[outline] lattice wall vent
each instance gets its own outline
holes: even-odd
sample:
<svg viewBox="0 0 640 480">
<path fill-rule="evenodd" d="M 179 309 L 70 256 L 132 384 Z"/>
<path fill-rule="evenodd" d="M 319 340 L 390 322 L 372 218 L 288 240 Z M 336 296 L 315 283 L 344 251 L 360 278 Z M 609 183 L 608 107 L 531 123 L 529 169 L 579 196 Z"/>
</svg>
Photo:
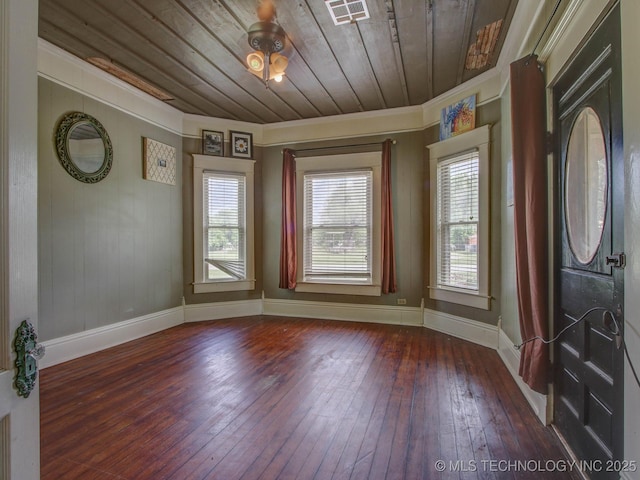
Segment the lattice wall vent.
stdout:
<svg viewBox="0 0 640 480">
<path fill-rule="evenodd" d="M 325 0 L 325 3 L 330 13 L 335 25 L 340 25 L 362 20 L 369 18 L 368 8 L 364 0 Z"/>
</svg>

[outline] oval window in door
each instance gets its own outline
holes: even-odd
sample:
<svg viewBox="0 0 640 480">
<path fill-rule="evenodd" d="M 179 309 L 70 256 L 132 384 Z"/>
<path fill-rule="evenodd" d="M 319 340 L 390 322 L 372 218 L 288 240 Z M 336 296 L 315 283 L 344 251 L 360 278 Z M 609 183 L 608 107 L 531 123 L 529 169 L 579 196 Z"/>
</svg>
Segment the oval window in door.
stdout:
<svg viewBox="0 0 640 480">
<path fill-rule="evenodd" d="M 582 264 L 589 264 L 596 255 L 603 234 L 607 205 L 607 192 L 608 178 L 605 141 L 599 117 L 591 107 L 586 107 L 579 114 L 573 125 L 569 139 L 566 161 L 565 190 L 565 220 L 570 247 L 576 258 Z"/>
</svg>

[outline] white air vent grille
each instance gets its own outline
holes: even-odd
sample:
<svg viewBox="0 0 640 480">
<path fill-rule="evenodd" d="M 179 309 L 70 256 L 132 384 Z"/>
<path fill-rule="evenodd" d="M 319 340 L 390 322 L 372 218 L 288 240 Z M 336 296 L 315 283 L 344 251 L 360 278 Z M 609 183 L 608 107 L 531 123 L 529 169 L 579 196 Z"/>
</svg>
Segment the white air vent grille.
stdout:
<svg viewBox="0 0 640 480">
<path fill-rule="evenodd" d="M 340 25 L 370 18 L 367 6 L 364 0 L 325 0 L 325 3 L 330 13 L 335 25 Z"/>
</svg>

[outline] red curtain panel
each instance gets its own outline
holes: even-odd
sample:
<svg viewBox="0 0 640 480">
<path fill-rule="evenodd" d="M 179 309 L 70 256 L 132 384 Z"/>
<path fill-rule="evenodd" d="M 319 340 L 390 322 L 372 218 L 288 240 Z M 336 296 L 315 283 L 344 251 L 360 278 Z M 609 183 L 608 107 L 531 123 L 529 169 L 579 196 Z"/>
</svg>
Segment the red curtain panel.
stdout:
<svg viewBox="0 0 640 480">
<path fill-rule="evenodd" d="M 382 168 L 381 172 L 382 190 L 381 194 L 382 206 L 381 218 L 382 228 L 382 293 L 386 294 L 396 292 L 397 288 L 394 240 L 393 215 L 391 180 L 391 147 L 392 141 L 388 139 L 383 142 L 382 149 Z"/>
<path fill-rule="evenodd" d="M 548 339 L 548 241 L 546 135 L 546 109 L 545 80 L 536 56 L 529 56 L 512 63 L 510 67 L 514 211 L 516 269 L 519 317 L 522 340 L 537 336 Z M 519 374 L 533 390 L 543 394 L 547 393 L 550 368 L 548 346 L 538 340 L 525 344 L 521 351 Z"/>
<path fill-rule="evenodd" d="M 280 271 L 279 288 L 288 289 L 295 289 L 296 285 L 297 272 L 296 213 L 296 181 L 295 152 L 289 149 L 285 149 L 283 153 L 282 198 L 281 250 L 280 251 Z"/>
</svg>

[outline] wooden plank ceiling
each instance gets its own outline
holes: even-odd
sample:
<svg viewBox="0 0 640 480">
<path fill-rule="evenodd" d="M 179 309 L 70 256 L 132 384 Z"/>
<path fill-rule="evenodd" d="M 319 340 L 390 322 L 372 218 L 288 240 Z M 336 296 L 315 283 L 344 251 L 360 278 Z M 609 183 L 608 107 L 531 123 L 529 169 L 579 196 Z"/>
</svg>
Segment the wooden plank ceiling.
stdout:
<svg viewBox="0 0 640 480">
<path fill-rule="evenodd" d="M 250 25 L 257 21 L 256 0 L 39 0 L 39 36 L 82 59 L 97 58 L 132 73 L 171 97 L 166 102 L 183 112 L 258 123 L 268 123 L 422 104 L 485 71 L 495 65 L 518 0 L 367 0 L 370 19 L 338 26 L 334 24 L 324 0 L 274 0 L 277 11 L 277 22 L 286 30 L 289 62 L 285 78 L 281 83 L 269 82 L 269 88 L 247 70 L 246 55 L 251 52 L 246 33 Z"/>
</svg>

